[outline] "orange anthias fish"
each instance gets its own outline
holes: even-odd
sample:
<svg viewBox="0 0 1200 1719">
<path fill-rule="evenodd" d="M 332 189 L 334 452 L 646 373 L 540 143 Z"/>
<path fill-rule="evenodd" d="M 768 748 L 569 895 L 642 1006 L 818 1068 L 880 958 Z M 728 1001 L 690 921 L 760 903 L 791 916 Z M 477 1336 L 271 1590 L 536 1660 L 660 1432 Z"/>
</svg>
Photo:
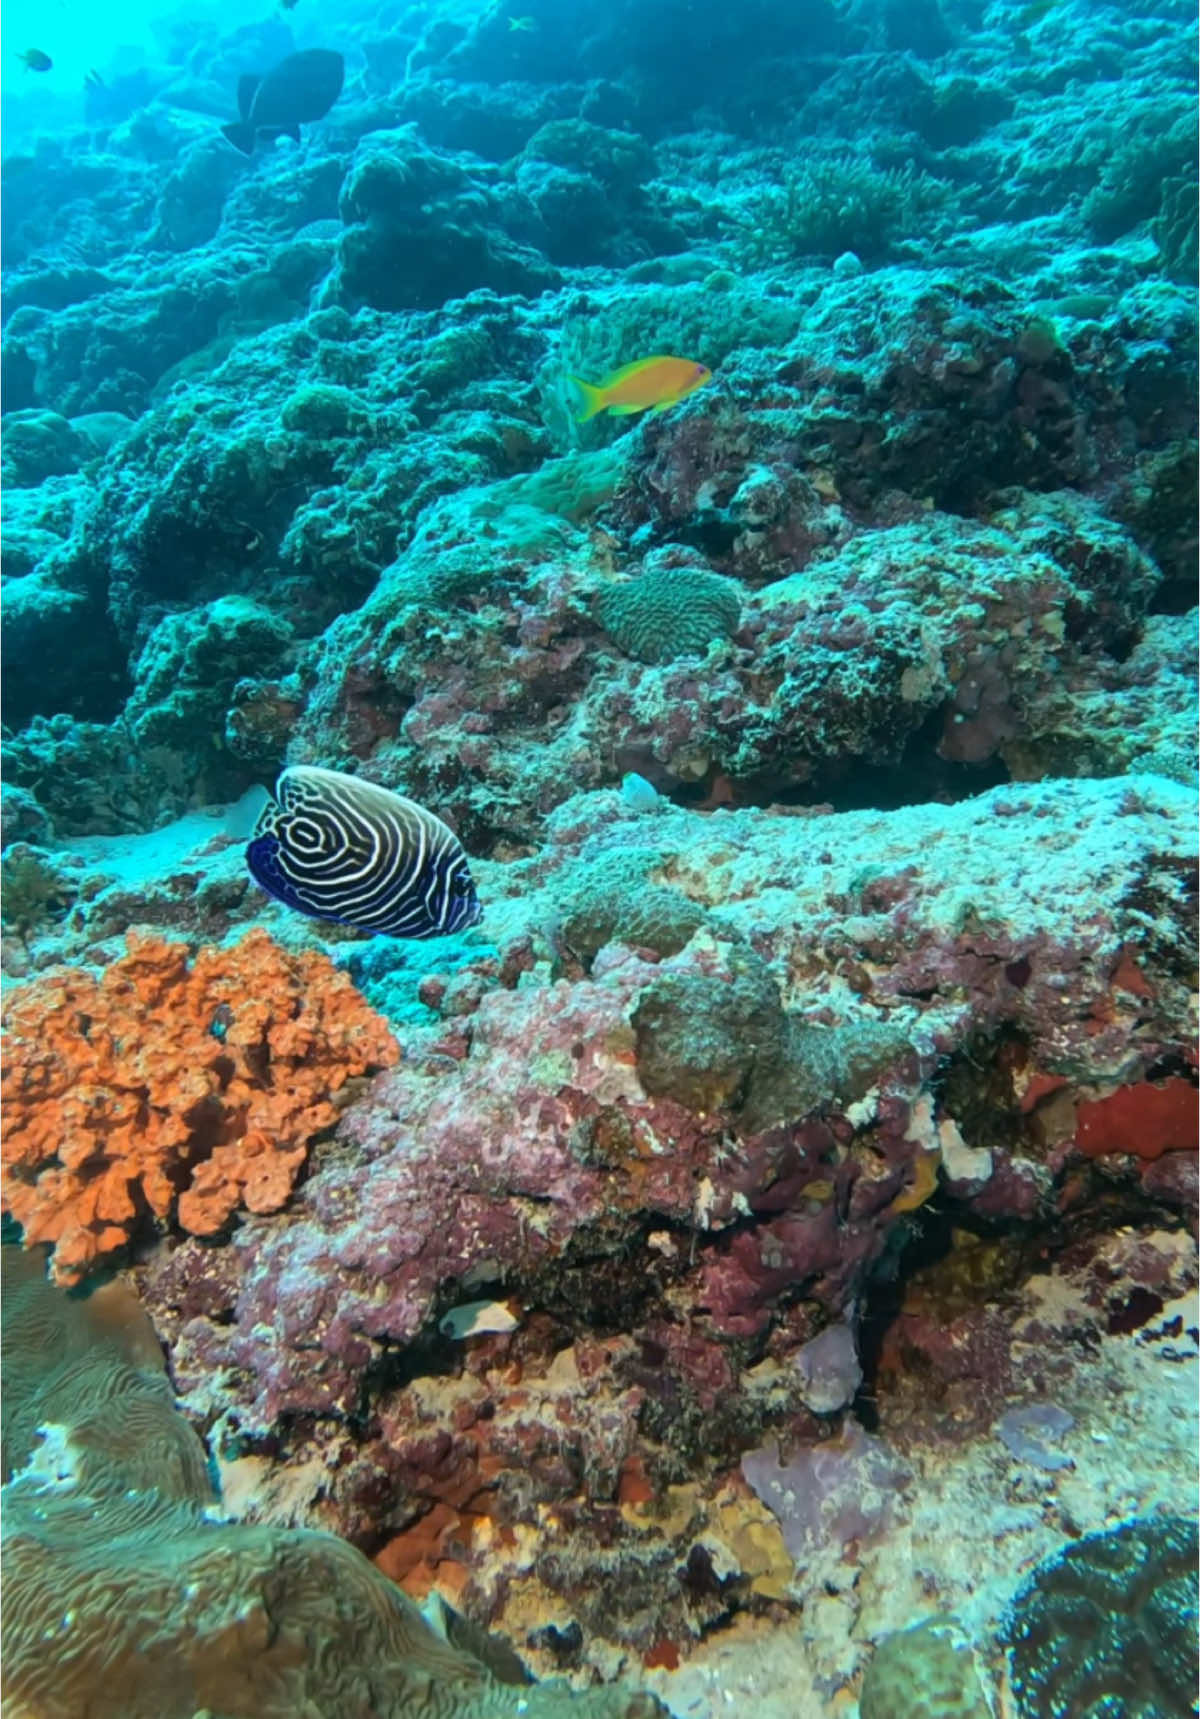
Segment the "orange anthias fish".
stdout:
<svg viewBox="0 0 1200 1719">
<path fill-rule="evenodd" d="M 569 379 L 580 391 L 584 402 L 576 414 L 576 421 L 582 424 L 604 410 L 620 416 L 649 410 L 663 411 L 706 384 L 711 378 L 711 370 L 698 362 L 670 356 L 656 356 L 637 361 L 616 371 L 600 384 L 594 384 L 574 376 Z"/>
</svg>

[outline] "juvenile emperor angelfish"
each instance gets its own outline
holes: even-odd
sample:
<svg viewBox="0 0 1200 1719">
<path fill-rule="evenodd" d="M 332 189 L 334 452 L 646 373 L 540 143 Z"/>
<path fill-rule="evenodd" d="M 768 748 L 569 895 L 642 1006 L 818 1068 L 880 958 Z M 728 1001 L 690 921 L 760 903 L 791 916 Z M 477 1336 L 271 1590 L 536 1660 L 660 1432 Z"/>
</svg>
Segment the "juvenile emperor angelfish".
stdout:
<svg viewBox="0 0 1200 1719">
<path fill-rule="evenodd" d="M 262 810 L 245 854 L 252 877 L 272 896 L 301 913 L 378 934 L 414 939 L 448 935 L 479 923 L 482 915 L 465 853 L 456 836 L 439 818 L 414 802 L 357 777 L 317 767 L 295 765 L 281 772 L 273 798 Z"/>
</svg>

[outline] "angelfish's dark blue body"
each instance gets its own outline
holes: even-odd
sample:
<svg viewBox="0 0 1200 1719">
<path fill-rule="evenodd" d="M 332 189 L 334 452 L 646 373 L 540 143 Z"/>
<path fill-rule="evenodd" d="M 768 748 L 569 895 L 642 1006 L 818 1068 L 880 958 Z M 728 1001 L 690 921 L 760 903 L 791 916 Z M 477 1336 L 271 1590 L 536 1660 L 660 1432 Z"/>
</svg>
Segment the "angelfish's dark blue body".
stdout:
<svg viewBox="0 0 1200 1719">
<path fill-rule="evenodd" d="M 451 830 L 432 813 L 398 795 L 354 777 L 314 767 L 296 766 L 282 772 L 274 799 L 263 809 L 245 855 L 252 876 L 269 894 L 300 913 L 374 933 L 416 939 L 447 935 L 477 924 L 482 916 L 464 850 Z"/>
</svg>

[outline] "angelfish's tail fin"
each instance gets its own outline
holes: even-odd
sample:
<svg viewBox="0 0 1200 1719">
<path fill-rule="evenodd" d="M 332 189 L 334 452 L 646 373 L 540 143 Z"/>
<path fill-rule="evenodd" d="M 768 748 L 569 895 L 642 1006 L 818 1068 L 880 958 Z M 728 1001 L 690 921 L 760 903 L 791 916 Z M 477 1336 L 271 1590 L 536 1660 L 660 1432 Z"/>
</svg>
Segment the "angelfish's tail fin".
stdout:
<svg viewBox="0 0 1200 1719">
<path fill-rule="evenodd" d="M 234 122 L 221 127 L 222 135 L 232 144 L 245 155 L 249 156 L 253 154 L 255 142 L 255 128 L 247 123 Z"/>
</svg>

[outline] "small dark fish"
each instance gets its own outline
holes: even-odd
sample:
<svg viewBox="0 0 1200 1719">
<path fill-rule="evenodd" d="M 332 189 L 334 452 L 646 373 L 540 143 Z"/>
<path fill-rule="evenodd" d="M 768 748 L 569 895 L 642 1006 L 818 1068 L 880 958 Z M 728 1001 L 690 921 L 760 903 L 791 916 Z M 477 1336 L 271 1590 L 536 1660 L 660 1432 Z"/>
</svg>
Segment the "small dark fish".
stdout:
<svg viewBox="0 0 1200 1719">
<path fill-rule="evenodd" d="M 40 73 L 44 73 L 52 70 L 53 64 L 51 57 L 44 52 L 35 48 L 31 48 L 21 52 L 19 57 L 30 70 Z"/>
<path fill-rule="evenodd" d="M 94 69 L 90 69 L 84 77 L 84 89 L 101 91 L 106 90 L 107 86 L 98 72 Z"/>
<path fill-rule="evenodd" d="M 464 850 L 453 832 L 436 816 L 415 803 L 359 778 L 317 767 L 292 766 L 279 775 L 274 799 L 263 808 L 246 851 L 249 871 L 262 888 L 289 907 L 312 917 L 346 924 L 371 933 L 418 939 L 451 934 L 479 923 L 482 915 Z"/>
<path fill-rule="evenodd" d="M 344 80 L 344 57 L 336 51 L 313 49 L 287 56 L 262 78 L 250 73 L 239 79 L 237 96 L 240 119 L 221 128 L 224 136 L 247 156 L 253 153 L 257 138 L 271 139 L 281 134 L 299 142 L 299 125 L 321 119 L 330 110 L 342 91 Z"/>
</svg>

